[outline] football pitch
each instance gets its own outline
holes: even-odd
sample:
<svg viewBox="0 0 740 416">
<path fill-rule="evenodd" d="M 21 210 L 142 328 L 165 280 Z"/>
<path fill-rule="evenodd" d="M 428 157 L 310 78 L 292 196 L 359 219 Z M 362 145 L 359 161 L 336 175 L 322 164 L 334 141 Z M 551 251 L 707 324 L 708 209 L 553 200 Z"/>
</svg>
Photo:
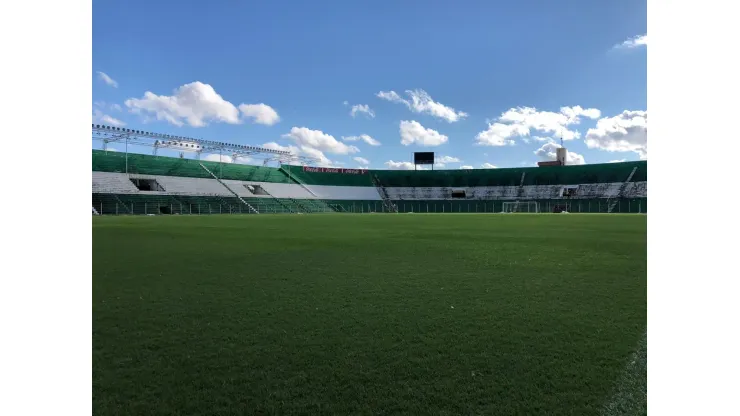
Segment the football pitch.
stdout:
<svg viewBox="0 0 740 416">
<path fill-rule="evenodd" d="M 324 215 L 266 215 L 130 217 L 93 217 L 93 413 L 98 415 L 189 414 L 447 414 L 642 414 L 646 412 L 646 215 L 595 214 L 333 214 Z"/>
</svg>

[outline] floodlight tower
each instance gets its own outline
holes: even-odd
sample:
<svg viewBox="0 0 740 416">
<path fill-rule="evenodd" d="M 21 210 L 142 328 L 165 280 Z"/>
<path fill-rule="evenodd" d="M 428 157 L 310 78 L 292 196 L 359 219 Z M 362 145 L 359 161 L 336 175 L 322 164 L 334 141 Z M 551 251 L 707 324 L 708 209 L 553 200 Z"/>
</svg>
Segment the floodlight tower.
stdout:
<svg viewBox="0 0 740 416">
<path fill-rule="evenodd" d="M 140 146 L 148 146 L 153 147 L 153 155 L 157 155 L 159 149 L 167 149 L 179 152 L 180 157 L 184 157 L 184 152 L 194 152 L 196 160 L 200 160 L 203 153 L 210 154 L 219 154 L 220 158 L 225 154 L 230 155 L 236 160 L 237 158 L 255 155 L 268 161 L 273 160 L 298 162 L 302 164 L 320 162 L 316 158 L 298 155 L 286 150 L 277 150 L 254 146 L 237 144 L 166 134 L 98 124 L 92 124 L 92 140 L 102 141 L 104 151 L 107 151 L 109 142 L 123 142 L 125 146 L 126 173 L 128 173 L 128 143 Z"/>
</svg>

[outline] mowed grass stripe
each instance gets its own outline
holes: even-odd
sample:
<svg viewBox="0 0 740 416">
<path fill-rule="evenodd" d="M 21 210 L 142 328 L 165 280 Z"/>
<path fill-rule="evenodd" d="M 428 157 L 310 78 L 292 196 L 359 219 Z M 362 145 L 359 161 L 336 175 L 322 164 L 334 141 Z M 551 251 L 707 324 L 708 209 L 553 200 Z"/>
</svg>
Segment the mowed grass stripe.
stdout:
<svg viewBox="0 0 740 416">
<path fill-rule="evenodd" d="M 619 380 L 612 398 L 609 401 L 602 412 L 603 416 L 642 415 L 647 415 L 647 334 L 645 334 L 640 341 L 635 352 L 632 356 L 627 364 L 623 374 Z"/>
<path fill-rule="evenodd" d="M 93 219 L 93 402 L 95 414 L 181 413 L 422 414 L 599 414 L 608 400 L 627 360 L 646 328 L 646 223 L 644 215 L 420 215 L 349 215 L 281 215 L 165 217 L 102 217 Z"/>
</svg>

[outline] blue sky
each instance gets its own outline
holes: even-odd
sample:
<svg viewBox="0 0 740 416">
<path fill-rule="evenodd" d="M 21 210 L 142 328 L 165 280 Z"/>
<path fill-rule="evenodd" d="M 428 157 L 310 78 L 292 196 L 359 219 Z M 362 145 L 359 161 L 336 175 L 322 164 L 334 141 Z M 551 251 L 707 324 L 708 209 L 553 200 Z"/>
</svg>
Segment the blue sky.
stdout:
<svg viewBox="0 0 740 416">
<path fill-rule="evenodd" d="M 498 1 L 271 1 L 267 2 L 99 0 L 93 4 L 93 121 L 119 123 L 130 128 L 237 143 L 285 148 L 321 159 L 323 164 L 349 167 L 406 168 L 414 151 L 434 151 L 447 168 L 494 166 L 499 167 L 531 166 L 552 156 L 562 134 L 572 157 L 569 163 L 596 163 L 647 158 L 646 57 L 646 29 L 646 2 L 628 0 Z"/>
</svg>

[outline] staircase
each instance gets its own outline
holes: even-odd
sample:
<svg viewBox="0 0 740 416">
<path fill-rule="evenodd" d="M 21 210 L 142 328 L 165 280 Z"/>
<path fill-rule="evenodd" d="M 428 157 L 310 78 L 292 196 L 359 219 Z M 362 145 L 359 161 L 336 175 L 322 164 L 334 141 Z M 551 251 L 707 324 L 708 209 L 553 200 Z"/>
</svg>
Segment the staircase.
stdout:
<svg viewBox="0 0 740 416">
<path fill-rule="evenodd" d="M 332 204 L 334 205 L 330 205 L 330 208 L 334 210 L 336 212 L 348 212 L 342 205 L 338 204 Z"/>
<path fill-rule="evenodd" d="M 517 198 L 516 203 L 514 208 L 514 212 L 518 212 L 519 202 L 520 204 L 520 199 L 522 199 L 524 192 L 524 190 L 523 186 L 526 173 L 527 172 L 523 172 L 521 177 L 519 186 L 517 190 Z"/>
<path fill-rule="evenodd" d="M 299 210 L 304 212 L 305 213 L 310 213 L 315 212 L 317 211 L 313 211 L 310 207 L 308 207 L 302 203 L 300 201 L 293 198 L 288 198 L 291 202 L 293 204 L 298 207 Z"/>
<path fill-rule="evenodd" d="M 313 191 L 311 191 L 306 184 L 293 174 L 289 172 L 281 166 L 279 168 L 283 173 L 289 177 L 289 179 L 300 185 L 302 187 L 313 196 L 318 197 Z"/>
<path fill-rule="evenodd" d="M 615 198 L 612 199 L 609 203 L 607 213 L 611 213 L 613 209 L 622 197 L 627 186 L 629 184 L 637 169 L 637 167 L 634 167 L 630 174 L 620 187 L 619 191 Z"/>
<path fill-rule="evenodd" d="M 207 168 L 203 163 L 199 163 L 199 165 L 215 179 L 220 183 L 231 193 L 241 202 L 246 206 L 247 206 L 250 211 L 256 214 L 260 213 L 253 206 L 248 203 L 225 183 Z M 228 205 L 222 198 L 221 200 Z"/>
<path fill-rule="evenodd" d="M 386 189 L 382 185 L 376 175 L 373 174 L 371 177 L 372 181 L 383 201 L 383 204 L 387 212 L 392 212 L 397 213 L 398 209 L 395 204 L 393 204 L 388 194 Z"/>
<path fill-rule="evenodd" d="M 318 199 L 299 199 L 289 198 L 292 202 L 306 213 L 318 213 L 335 212 L 337 211 L 322 200 Z"/>
<path fill-rule="evenodd" d="M 333 208 L 322 199 L 304 199 L 304 201 L 308 201 L 312 206 L 316 207 L 317 211 L 315 212 L 336 212 L 336 209 Z"/>
<path fill-rule="evenodd" d="M 122 201 L 121 200 L 117 195 L 113 195 L 116 200 L 117 204 L 120 204 L 128 214 L 133 214 L 132 210 Z"/>
</svg>

